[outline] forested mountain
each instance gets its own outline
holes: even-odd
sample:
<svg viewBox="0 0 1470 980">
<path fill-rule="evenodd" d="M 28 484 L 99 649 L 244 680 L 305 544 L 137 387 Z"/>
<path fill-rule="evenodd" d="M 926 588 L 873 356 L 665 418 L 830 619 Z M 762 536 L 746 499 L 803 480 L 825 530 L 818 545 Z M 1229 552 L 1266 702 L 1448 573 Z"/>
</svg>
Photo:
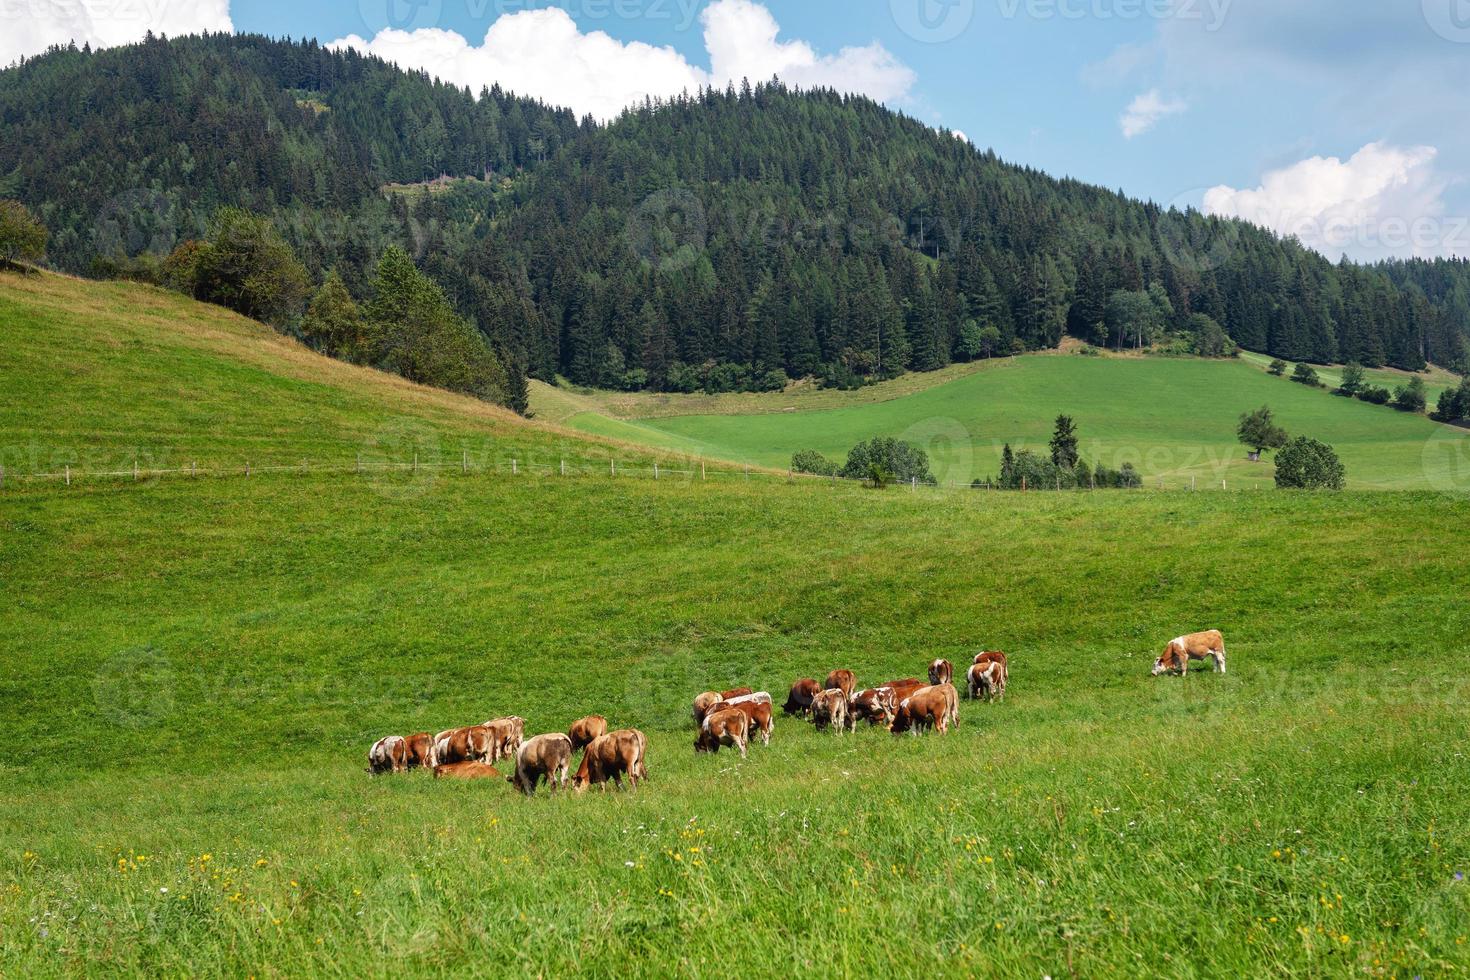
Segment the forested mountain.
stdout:
<svg viewBox="0 0 1470 980">
<path fill-rule="evenodd" d="M 715 390 L 777 386 L 788 376 L 819 374 L 839 383 L 939 367 L 951 360 L 1055 345 L 1066 332 L 1103 345 L 1147 344 L 1166 329 L 1203 330 L 1218 322 L 1240 346 L 1295 360 L 1422 368 L 1426 360 L 1463 367 L 1470 327 L 1470 266 L 1463 262 L 1336 265 L 1300 245 L 1246 224 L 1179 212 L 1011 164 L 862 98 L 767 85 L 701 92 L 631 110 L 604 127 L 494 89 L 475 95 L 358 55 L 258 37 L 211 36 L 145 43 L 101 52 L 58 50 L 0 74 L 0 193 L 31 205 L 52 230 L 51 260 L 63 268 L 104 274 L 202 233 L 216 207 L 238 205 L 268 214 L 318 280 L 335 268 L 355 297 L 368 301 L 376 259 L 391 245 L 403 246 L 494 343 L 527 363 L 534 374 L 612 386 Z M 429 189 L 384 189 L 443 176 L 473 178 Z"/>
</svg>

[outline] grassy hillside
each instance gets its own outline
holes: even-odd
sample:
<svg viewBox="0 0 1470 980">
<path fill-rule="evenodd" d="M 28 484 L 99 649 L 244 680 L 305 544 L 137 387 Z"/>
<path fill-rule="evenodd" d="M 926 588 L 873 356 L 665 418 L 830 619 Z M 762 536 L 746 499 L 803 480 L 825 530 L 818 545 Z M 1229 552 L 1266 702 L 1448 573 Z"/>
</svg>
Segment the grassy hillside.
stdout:
<svg viewBox="0 0 1470 980">
<path fill-rule="evenodd" d="M 123 282 L 93 283 L 55 275 L 0 274 L 0 374 L 9 396 L 0 402 L 0 463 L 11 477 L 62 472 L 65 466 L 88 472 L 189 468 L 259 469 L 273 465 L 336 466 L 410 464 L 416 452 L 424 466 L 493 468 L 515 458 L 547 465 L 565 456 L 599 463 L 611 454 L 630 461 L 648 454 L 628 447 L 602 444 L 546 426 L 533 426 L 498 407 L 322 357 L 263 325 L 160 289 Z"/>
<path fill-rule="evenodd" d="M 708 975 L 729 970 L 708 951 L 736 949 L 749 973 L 1059 975 L 1446 975 L 1470 968 L 1470 786 L 1465 779 L 1470 570 L 1462 546 L 1470 499 L 1437 494 L 959 494 L 735 481 L 613 480 L 591 472 L 571 479 L 452 472 L 394 493 L 377 481 L 317 471 L 233 479 L 43 483 L 9 480 L 0 495 L 0 741 L 0 974 L 446 975 Z M 35 279 L 1 286 L 6 438 L 111 456 L 149 445 L 347 454 L 385 418 L 413 432 L 574 451 L 576 443 L 432 392 L 313 359 L 293 345 L 158 292 Z M 898 739 L 872 729 L 837 738 L 780 718 L 771 748 L 696 757 L 686 707 L 697 691 L 744 681 L 776 693 L 793 679 L 846 665 L 868 683 L 920 672 L 935 655 L 961 662 L 981 646 L 1010 651 L 1014 674 L 1005 704 L 961 707 L 962 726 L 949 738 Z M 376 737 L 520 712 L 532 731 L 556 730 L 592 711 L 649 732 L 652 781 L 636 794 L 521 800 L 502 782 L 450 786 L 419 775 L 371 780 L 362 769 Z M 1208 624 L 1228 636 L 1230 674 L 1151 679 L 1147 669 L 1166 638 Z"/>
<path fill-rule="evenodd" d="M 1250 464 L 1234 435 L 1239 415 L 1267 403 L 1290 433 L 1312 436 L 1336 446 L 1347 467 L 1350 485 L 1366 488 L 1470 487 L 1466 473 L 1452 469 L 1452 460 L 1470 451 L 1470 435 L 1383 407 L 1346 400 L 1270 376 L 1249 363 L 1069 356 L 1029 356 L 996 361 L 944 383 L 881 401 L 862 401 L 823 410 L 730 414 L 698 413 L 697 403 L 683 403 L 691 415 L 614 420 L 590 408 L 567 419 L 568 426 L 694 453 L 778 467 L 787 464 L 794 450 L 812 448 L 840 461 L 853 444 L 876 435 L 901 437 L 927 447 L 941 480 L 963 482 L 997 474 L 1002 444 L 1045 450 L 1056 414 L 1072 414 L 1081 428 L 1083 455 L 1115 468 L 1130 460 L 1156 485 L 1188 486 L 1192 478 L 1216 487 L 1223 479 L 1244 486 L 1269 485 L 1274 472 L 1270 463 Z M 800 398 L 765 394 L 766 404 L 800 407 Z M 1442 443 L 1455 452 L 1437 452 Z"/>
</svg>

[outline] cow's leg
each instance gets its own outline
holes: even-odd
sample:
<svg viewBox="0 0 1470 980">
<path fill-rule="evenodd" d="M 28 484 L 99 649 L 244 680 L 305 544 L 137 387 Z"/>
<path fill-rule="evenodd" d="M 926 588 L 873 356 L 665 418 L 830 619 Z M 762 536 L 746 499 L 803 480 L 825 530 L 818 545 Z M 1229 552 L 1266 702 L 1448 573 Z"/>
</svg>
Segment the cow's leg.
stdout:
<svg viewBox="0 0 1470 980">
<path fill-rule="evenodd" d="M 1226 658 L 1224 650 L 1213 651 L 1213 657 L 1216 668 L 1222 674 L 1226 673 Z"/>
</svg>

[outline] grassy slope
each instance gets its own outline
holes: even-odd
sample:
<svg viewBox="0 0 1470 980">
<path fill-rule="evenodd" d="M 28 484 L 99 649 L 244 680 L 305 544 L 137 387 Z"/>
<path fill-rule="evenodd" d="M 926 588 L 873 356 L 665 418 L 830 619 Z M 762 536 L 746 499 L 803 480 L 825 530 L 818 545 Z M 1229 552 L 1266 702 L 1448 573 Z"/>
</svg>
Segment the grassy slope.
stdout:
<svg viewBox="0 0 1470 980">
<path fill-rule="evenodd" d="M 1448 472 L 1444 454 L 1425 450 L 1447 440 L 1464 450 L 1470 443 L 1465 433 L 1383 407 L 1353 402 L 1269 376 L 1251 365 L 1236 362 L 1048 356 L 1008 359 L 989 369 L 893 400 L 829 410 L 772 415 L 701 415 L 612 423 L 598 416 L 575 415 L 569 426 L 637 438 L 629 424 L 648 429 L 681 450 L 773 466 L 785 465 L 797 449 L 814 448 L 840 461 L 854 443 L 878 434 L 904 437 L 928 448 L 940 479 L 960 482 L 995 475 L 1003 442 L 1044 450 L 1056 414 L 1071 413 L 1080 426 L 1084 456 L 1116 467 L 1130 460 L 1151 478 L 1165 478 L 1175 487 L 1196 478 L 1209 485 L 1228 478 L 1247 485 L 1271 480 L 1272 466 L 1249 463 L 1233 435 L 1239 414 L 1268 403 L 1289 432 L 1314 436 L 1336 446 L 1347 467 L 1350 483 L 1359 487 L 1408 488 L 1445 485 L 1464 476 Z"/>
<path fill-rule="evenodd" d="M 1445 390 L 1458 387 L 1461 378 L 1452 372 L 1432 365 L 1427 371 L 1417 375 L 1424 383 L 1429 406 L 1432 408 Z M 1368 383 L 1384 387 L 1392 391 L 1405 384 L 1416 375 L 1408 372 L 1393 368 L 1367 369 L 1364 376 Z M 1342 371 L 1341 366 L 1329 366 L 1313 365 L 1324 385 L 1334 388 L 1341 383 Z M 1242 352 L 1241 359 L 1264 370 L 1274 359 L 1269 355 L 1252 352 Z M 1294 365 L 1289 362 L 1287 377 Z"/>
<path fill-rule="evenodd" d="M 962 495 L 744 483 L 547 478 L 476 473 L 394 483 L 342 474 L 73 486 L 8 484 L 0 497 L 0 737 L 11 750 L 0 764 L 0 975 L 119 971 L 382 975 L 458 972 L 716 973 L 709 949 L 737 949 L 751 971 L 1139 974 L 1441 973 L 1470 967 L 1470 893 L 1453 875 L 1470 867 L 1470 793 L 1464 777 L 1467 500 L 1438 495 Z M 265 334 L 242 342 L 237 321 L 203 331 L 200 309 L 152 291 L 56 284 L 99 306 L 87 329 L 0 289 L 7 343 L 0 346 L 1 424 L 49 453 L 121 453 L 149 443 L 242 451 L 258 444 L 344 453 L 386 416 L 454 438 L 524 439 L 531 449 L 557 437 L 498 418 L 468 423 L 438 395 L 313 359 Z M 1010 650 L 1015 673 L 1007 704 L 962 708 L 963 726 L 949 739 L 827 738 L 789 720 L 750 759 L 694 757 L 684 714 L 694 691 L 742 680 L 770 688 L 844 664 L 868 681 L 917 672 L 935 654 L 959 659 L 980 645 Z M 650 731 L 654 781 L 638 796 L 520 801 L 502 783 L 450 787 L 424 778 L 367 780 L 362 755 L 375 736 L 517 711 L 545 731 L 593 709 Z M 1231 637 L 1231 674 L 1154 680 L 1146 672 L 1161 639 L 1208 622 Z M 236 373 L 253 387 L 229 412 L 214 407 Z M 142 374 L 152 380 L 121 399 L 106 386 Z"/>
</svg>

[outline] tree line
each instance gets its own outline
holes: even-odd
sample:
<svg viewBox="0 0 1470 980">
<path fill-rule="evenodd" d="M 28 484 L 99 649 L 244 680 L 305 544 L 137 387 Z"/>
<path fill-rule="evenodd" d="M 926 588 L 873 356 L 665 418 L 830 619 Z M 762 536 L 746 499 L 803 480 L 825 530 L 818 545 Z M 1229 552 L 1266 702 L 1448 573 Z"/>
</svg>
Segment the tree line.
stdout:
<svg viewBox="0 0 1470 980">
<path fill-rule="evenodd" d="M 1171 209 L 1011 164 L 864 98 L 764 84 L 706 90 L 634 107 L 606 126 L 492 87 L 476 94 L 356 53 L 327 51 L 315 42 L 210 34 L 95 51 L 64 47 L 0 73 L 0 195 L 25 202 L 51 232 L 50 261 L 72 272 L 163 279 L 165 261 L 181 243 L 206 239 L 221 208 L 240 208 L 265 217 L 314 282 L 369 303 L 383 258 L 396 248 L 438 285 L 457 316 L 479 331 L 508 371 L 605 387 L 681 391 L 771 390 L 808 375 L 842 388 L 961 361 L 1054 346 L 1068 333 L 1100 347 L 1145 347 L 1175 336 L 1192 352 L 1217 357 L 1242 347 L 1297 361 L 1422 369 L 1428 361 L 1463 369 L 1470 349 L 1470 262 L 1418 260 L 1367 267 L 1337 262 L 1245 223 Z"/>
</svg>

